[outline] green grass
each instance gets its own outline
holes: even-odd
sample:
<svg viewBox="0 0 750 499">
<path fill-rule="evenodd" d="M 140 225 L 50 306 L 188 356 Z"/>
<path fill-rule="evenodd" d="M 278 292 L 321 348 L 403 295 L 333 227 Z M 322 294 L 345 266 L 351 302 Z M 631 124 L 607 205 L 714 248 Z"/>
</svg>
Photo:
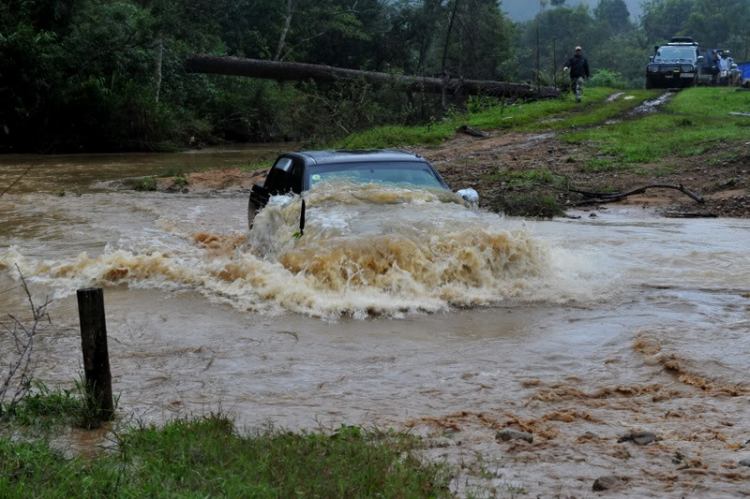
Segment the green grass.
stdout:
<svg viewBox="0 0 750 499">
<path fill-rule="evenodd" d="M 561 180 L 562 178 L 547 170 L 535 170 L 522 172 L 506 170 L 495 174 L 486 176 L 485 179 L 490 180 L 494 180 L 506 183 L 506 188 L 515 189 L 527 188 L 535 185 L 544 184 L 552 184 Z"/>
<path fill-rule="evenodd" d="M 251 435 L 241 435 L 230 420 L 221 416 L 213 416 L 174 421 L 160 428 L 144 426 L 119 437 L 119 450 L 108 452 L 95 459 L 67 458 L 44 441 L 16 442 L 0 439 L 0 497 L 17 498 L 94 498 L 115 497 L 190 498 L 223 497 L 242 498 L 317 497 L 321 498 L 382 497 L 420 498 L 425 497 L 449 497 L 447 486 L 449 477 L 443 465 L 422 463 L 414 454 L 421 444 L 417 438 L 394 433 L 369 432 L 359 428 L 342 428 L 333 435 L 268 431 Z"/>
<path fill-rule="evenodd" d="M 179 187 L 183 187 L 189 184 L 189 182 L 187 178 L 184 174 L 180 174 L 175 177 L 173 181 L 173 186 Z"/>
<path fill-rule="evenodd" d="M 747 118 L 728 116 L 729 111 L 741 111 L 750 109 L 750 94 L 718 88 L 697 88 L 681 92 L 658 113 L 623 122 L 616 125 L 567 134 L 560 139 L 574 143 L 587 143 L 595 145 L 605 154 L 622 164 L 654 162 L 670 156 L 690 157 L 703 154 L 715 148 L 719 143 L 735 143 L 750 139 L 750 129 Z"/>
<path fill-rule="evenodd" d="M 134 185 L 134 190 L 139 191 L 156 191 L 158 186 L 156 177 L 144 177 Z"/>
<path fill-rule="evenodd" d="M 609 172 L 629 169 L 630 166 L 619 162 L 610 158 L 597 158 L 588 161 L 582 168 L 583 171 L 599 173 L 602 172 Z"/>
<path fill-rule="evenodd" d="M 634 90 L 625 93 L 615 101 L 602 104 L 601 100 L 585 105 L 584 112 L 576 112 L 564 117 L 558 121 L 544 122 L 534 122 L 523 128 L 530 131 L 542 131 L 565 130 L 589 127 L 602 124 L 607 121 L 623 115 L 648 100 L 655 99 L 661 92 L 652 90 Z M 586 94 L 594 91 L 599 89 L 587 89 Z"/>
<path fill-rule="evenodd" d="M 422 126 L 382 126 L 355 133 L 333 144 L 332 148 L 362 149 L 425 145 L 438 145 L 454 135 L 456 128 L 465 124 L 471 127 L 483 130 L 520 128 L 534 124 L 538 121 L 564 114 L 564 119 L 569 125 L 550 123 L 550 129 L 570 127 L 574 125 L 581 126 L 593 121 L 584 117 L 591 110 L 603 104 L 606 99 L 617 91 L 613 89 L 601 88 L 586 89 L 584 104 L 577 104 L 570 94 L 557 99 L 533 102 L 526 104 L 499 106 L 471 114 L 460 114 Z M 609 114 L 597 112 L 595 120 Z M 618 106 L 619 102 L 606 104 Z M 576 113 L 570 116 L 571 111 Z"/>
<path fill-rule="evenodd" d="M 63 426 L 69 426 L 88 430 L 102 426 L 97 412 L 88 402 L 88 394 L 84 381 L 76 381 L 73 389 L 51 388 L 39 381 L 33 383 L 33 387 L 28 395 L 23 398 L 13 407 L 0 407 L 0 424 L 37 429 L 48 429 Z"/>
</svg>

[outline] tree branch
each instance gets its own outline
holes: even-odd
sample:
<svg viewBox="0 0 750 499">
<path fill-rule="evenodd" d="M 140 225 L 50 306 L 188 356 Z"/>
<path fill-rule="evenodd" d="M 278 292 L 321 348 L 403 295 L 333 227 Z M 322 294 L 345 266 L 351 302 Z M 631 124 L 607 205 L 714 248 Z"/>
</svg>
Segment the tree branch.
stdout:
<svg viewBox="0 0 750 499">
<path fill-rule="evenodd" d="M 706 199 L 681 185 L 663 184 L 652 184 L 620 193 L 607 193 L 583 191 L 570 188 L 570 192 L 580 194 L 587 198 L 581 201 L 568 203 L 569 206 L 582 206 L 596 204 L 603 204 L 617 202 L 636 194 L 640 194 L 649 189 L 670 189 L 677 190 L 690 197 L 698 203 L 703 205 Z"/>
</svg>

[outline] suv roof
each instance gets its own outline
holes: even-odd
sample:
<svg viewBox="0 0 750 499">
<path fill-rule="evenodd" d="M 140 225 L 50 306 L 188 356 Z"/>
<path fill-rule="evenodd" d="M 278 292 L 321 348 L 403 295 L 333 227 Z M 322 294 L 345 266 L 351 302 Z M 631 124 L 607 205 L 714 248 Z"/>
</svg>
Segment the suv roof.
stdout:
<svg viewBox="0 0 750 499">
<path fill-rule="evenodd" d="M 351 163 L 375 161 L 380 161 L 384 162 L 397 161 L 426 162 L 424 158 L 416 154 L 412 154 L 399 151 L 389 150 L 376 150 L 339 150 L 307 151 L 287 154 L 287 156 L 299 157 L 308 165 L 319 165 L 341 163 Z"/>
<path fill-rule="evenodd" d="M 672 45 L 670 46 L 679 45 L 688 45 L 696 46 L 700 45 L 696 42 L 695 42 L 693 38 L 689 37 L 673 37 L 667 45 Z"/>
</svg>

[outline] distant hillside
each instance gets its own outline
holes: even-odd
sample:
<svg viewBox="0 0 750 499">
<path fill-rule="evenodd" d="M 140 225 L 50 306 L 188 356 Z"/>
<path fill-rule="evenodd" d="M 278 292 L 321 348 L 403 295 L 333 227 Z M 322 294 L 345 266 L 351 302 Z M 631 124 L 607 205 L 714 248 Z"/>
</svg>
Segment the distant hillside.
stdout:
<svg viewBox="0 0 750 499">
<path fill-rule="evenodd" d="M 539 5 L 537 1 L 521 0 L 502 0 L 503 9 L 508 12 L 513 20 L 518 21 L 524 21 L 533 18 L 539 11 Z M 631 15 L 634 19 L 640 15 L 641 11 L 640 4 L 642 0 L 625 0 L 630 11 Z M 598 0 L 568 0 L 566 5 L 573 6 L 582 3 L 588 3 L 593 8 L 598 4 Z"/>
</svg>

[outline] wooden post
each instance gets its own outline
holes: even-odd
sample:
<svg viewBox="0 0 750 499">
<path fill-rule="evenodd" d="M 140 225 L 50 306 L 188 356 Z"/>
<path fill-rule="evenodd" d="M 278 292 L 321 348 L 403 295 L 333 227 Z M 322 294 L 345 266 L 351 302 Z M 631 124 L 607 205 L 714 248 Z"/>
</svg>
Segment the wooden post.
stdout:
<svg viewBox="0 0 750 499">
<path fill-rule="evenodd" d="M 100 287 L 96 289 L 81 289 L 77 291 L 82 343 L 85 377 L 85 381 L 89 397 L 88 403 L 92 405 L 101 420 L 108 421 L 114 418 L 114 406 L 108 350 L 103 291 Z"/>
<path fill-rule="evenodd" d="M 304 234 L 305 223 L 306 211 L 306 201 L 302 200 L 300 219 L 300 235 L 303 236 Z"/>
</svg>

